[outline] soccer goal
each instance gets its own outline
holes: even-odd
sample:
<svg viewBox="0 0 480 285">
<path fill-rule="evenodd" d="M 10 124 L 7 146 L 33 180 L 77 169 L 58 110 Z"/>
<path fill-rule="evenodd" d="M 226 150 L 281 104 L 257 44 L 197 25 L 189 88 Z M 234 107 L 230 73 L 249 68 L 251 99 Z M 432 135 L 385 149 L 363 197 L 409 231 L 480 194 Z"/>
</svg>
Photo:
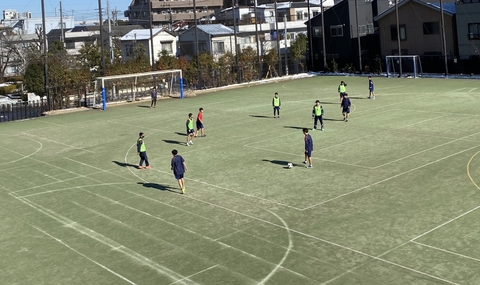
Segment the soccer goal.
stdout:
<svg viewBox="0 0 480 285">
<path fill-rule="evenodd" d="M 386 63 L 387 77 L 399 77 L 400 75 L 408 77 L 410 73 L 414 78 L 417 78 L 419 74 L 423 74 L 420 57 L 417 55 L 390 55 L 386 57 Z"/>
<path fill-rule="evenodd" d="M 120 102 L 129 102 L 149 98 L 153 87 L 156 87 L 158 96 L 178 97 L 183 98 L 184 96 L 182 70 L 164 70 L 162 71 L 154 71 L 150 72 L 100 77 L 96 78 L 93 105 L 94 108 L 101 108 L 106 111 L 107 103 Z"/>
</svg>

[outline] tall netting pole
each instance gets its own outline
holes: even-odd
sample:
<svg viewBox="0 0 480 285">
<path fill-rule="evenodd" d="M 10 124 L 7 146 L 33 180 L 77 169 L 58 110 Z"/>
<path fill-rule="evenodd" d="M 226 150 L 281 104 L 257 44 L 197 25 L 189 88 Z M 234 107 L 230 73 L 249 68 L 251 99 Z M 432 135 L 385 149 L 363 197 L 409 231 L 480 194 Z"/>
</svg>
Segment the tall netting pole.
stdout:
<svg viewBox="0 0 480 285">
<path fill-rule="evenodd" d="M 180 78 L 179 82 L 180 86 L 180 98 L 182 98 L 183 100 L 184 96 L 184 88 L 183 79 L 182 72 L 180 69 Z"/>
</svg>

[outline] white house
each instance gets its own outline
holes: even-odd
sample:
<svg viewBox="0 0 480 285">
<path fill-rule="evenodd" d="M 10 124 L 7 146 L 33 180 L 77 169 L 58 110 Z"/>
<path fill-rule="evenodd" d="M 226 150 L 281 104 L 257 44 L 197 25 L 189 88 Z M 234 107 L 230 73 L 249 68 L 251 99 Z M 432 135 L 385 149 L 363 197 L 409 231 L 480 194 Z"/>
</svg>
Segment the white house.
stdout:
<svg viewBox="0 0 480 285">
<path fill-rule="evenodd" d="M 32 34 L 36 34 L 36 31 L 42 29 L 42 18 L 32 18 L 30 12 L 20 13 L 13 10 L 3 10 L 3 18 L 1 22 L 5 27 L 9 27 L 13 28 L 16 33 L 21 35 Z M 53 29 L 59 29 L 63 26 L 64 29 L 70 29 L 74 27 L 74 16 L 64 16 L 63 18 L 59 17 L 46 17 L 45 19 L 46 33 L 48 33 Z"/>
<path fill-rule="evenodd" d="M 229 51 L 235 54 L 235 45 L 234 30 L 221 24 L 210 24 L 206 25 L 197 25 L 197 37 L 198 41 L 195 46 L 195 26 L 193 26 L 181 34 L 179 36 L 180 55 L 188 57 L 195 55 L 195 50 L 198 46 L 198 54 L 208 52 L 217 58 Z M 239 44 L 238 40 L 236 44 Z"/>
<path fill-rule="evenodd" d="M 133 52 L 136 46 L 142 45 L 142 46 L 151 63 L 152 62 L 151 53 L 151 44 L 150 29 L 134 29 L 122 37 L 121 40 L 122 57 L 124 61 L 128 60 L 133 56 Z M 156 62 L 159 58 L 159 54 L 164 50 L 167 51 L 169 55 L 176 56 L 177 52 L 177 37 L 169 32 L 162 28 L 152 28 L 153 43 L 154 59 Z"/>
</svg>

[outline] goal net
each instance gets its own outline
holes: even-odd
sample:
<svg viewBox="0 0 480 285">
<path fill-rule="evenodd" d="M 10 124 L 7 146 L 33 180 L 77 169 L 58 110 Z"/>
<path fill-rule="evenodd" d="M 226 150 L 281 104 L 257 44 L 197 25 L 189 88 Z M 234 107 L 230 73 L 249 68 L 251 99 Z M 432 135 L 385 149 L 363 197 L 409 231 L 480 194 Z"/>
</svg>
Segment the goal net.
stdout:
<svg viewBox="0 0 480 285">
<path fill-rule="evenodd" d="M 417 78 L 419 74 L 423 74 L 422 69 L 420 58 L 418 55 L 390 55 L 386 57 L 386 63 L 387 77 L 408 77 L 412 76 L 413 78 Z"/>
<path fill-rule="evenodd" d="M 162 70 L 149 72 L 101 77 L 96 78 L 95 85 L 95 89 L 92 107 L 106 109 L 107 103 L 122 102 L 131 102 L 150 98 L 152 88 L 156 86 L 158 97 L 175 97 L 184 98 L 182 70 Z"/>
</svg>

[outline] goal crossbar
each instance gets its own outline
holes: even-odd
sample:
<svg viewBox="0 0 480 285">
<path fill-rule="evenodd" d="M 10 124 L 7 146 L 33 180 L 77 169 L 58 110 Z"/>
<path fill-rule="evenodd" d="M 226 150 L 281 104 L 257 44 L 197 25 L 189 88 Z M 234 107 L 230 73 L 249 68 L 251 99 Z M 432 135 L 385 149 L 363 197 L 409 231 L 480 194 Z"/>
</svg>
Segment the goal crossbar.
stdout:
<svg viewBox="0 0 480 285">
<path fill-rule="evenodd" d="M 135 100 L 135 96 L 138 96 L 138 88 L 137 84 L 148 85 L 149 87 L 159 85 L 161 92 L 167 92 L 171 97 L 174 87 L 175 89 L 175 94 L 180 95 L 179 98 L 184 98 L 183 80 L 182 71 L 181 69 L 175 69 L 173 70 L 152 71 L 148 72 L 127 74 L 109 76 L 101 77 L 97 77 L 95 82 L 101 82 L 101 96 L 102 110 L 106 110 L 106 104 L 108 100 L 107 96 L 107 92 L 113 93 L 120 92 L 120 87 L 116 86 L 123 83 L 123 89 L 131 89 L 131 94 L 127 100 Z M 131 87 L 126 83 L 131 83 Z M 145 92 L 145 87 L 143 87 L 143 88 Z"/>
</svg>

